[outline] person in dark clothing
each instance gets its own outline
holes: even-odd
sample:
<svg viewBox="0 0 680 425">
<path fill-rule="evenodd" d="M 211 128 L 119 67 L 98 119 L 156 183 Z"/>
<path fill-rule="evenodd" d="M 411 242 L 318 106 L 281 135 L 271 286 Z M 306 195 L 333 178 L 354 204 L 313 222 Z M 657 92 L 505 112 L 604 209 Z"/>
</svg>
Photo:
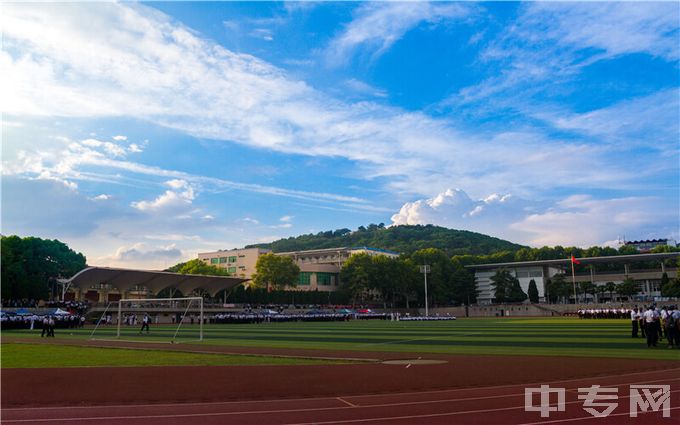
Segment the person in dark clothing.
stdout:
<svg viewBox="0 0 680 425">
<path fill-rule="evenodd" d="M 139 332 L 140 334 L 146 329 L 147 335 L 149 332 L 149 325 L 150 319 L 148 315 L 149 314 L 145 314 L 142 320 L 142 326 Z"/>
<path fill-rule="evenodd" d="M 638 336 L 638 315 L 636 309 L 632 309 L 630 313 L 632 328 L 632 338 L 637 338 Z"/>
<path fill-rule="evenodd" d="M 54 331 L 55 325 L 55 321 L 54 317 L 50 316 L 48 322 L 48 330 L 47 337 L 55 337 Z"/>
<path fill-rule="evenodd" d="M 46 316 L 44 316 L 42 322 L 42 328 L 41 337 L 45 337 L 45 335 L 49 336 L 49 318 Z"/>
</svg>

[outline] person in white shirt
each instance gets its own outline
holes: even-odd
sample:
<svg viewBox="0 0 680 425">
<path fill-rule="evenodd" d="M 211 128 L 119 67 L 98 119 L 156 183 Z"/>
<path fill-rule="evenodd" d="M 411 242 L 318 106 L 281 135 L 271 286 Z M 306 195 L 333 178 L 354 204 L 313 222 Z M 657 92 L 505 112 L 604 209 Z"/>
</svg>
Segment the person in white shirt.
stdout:
<svg viewBox="0 0 680 425">
<path fill-rule="evenodd" d="M 657 341 L 657 323 L 659 320 L 659 314 L 651 305 L 643 315 L 645 323 L 645 331 L 647 339 L 647 347 L 656 347 Z"/>
<path fill-rule="evenodd" d="M 630 316 L 632 327 L 632 338 L 637 338 L 638 336 L 638 320 L 637 313 L 635 309 L 630 310 Z"/>
</svg>

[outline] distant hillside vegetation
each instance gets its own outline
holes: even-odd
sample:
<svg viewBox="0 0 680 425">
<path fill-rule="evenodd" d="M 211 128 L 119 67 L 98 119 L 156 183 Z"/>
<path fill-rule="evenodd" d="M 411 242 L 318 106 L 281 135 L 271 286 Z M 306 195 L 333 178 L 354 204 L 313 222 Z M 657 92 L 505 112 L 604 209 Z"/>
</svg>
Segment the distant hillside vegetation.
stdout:
<svg viewBox="0 0 680 425">
<path fill-rule="evenodd" d="M 277 240 L 271 243 L 250 245 L 245 248 L 259 247 L 271 249 L 275 252 L 282 252 L 328 248 L 365 246 L 386 249 L 406 254 L 410 254 L 418 250 L 428 248 L 438 248 L 444 250 L 449 256 L 466 254 L 481 255 L 489 254 L 500 251 L 516 251 L 524 247 L 498 238 L 468 231 L 457 230 L 431 225 L 404 225 L 385 228 L 382 223 L 378 225 L 372 224 L 367 227 L 361 226 L 354 232 L 346 228 L 333 231 L 328 231 Z"/>
</svg>

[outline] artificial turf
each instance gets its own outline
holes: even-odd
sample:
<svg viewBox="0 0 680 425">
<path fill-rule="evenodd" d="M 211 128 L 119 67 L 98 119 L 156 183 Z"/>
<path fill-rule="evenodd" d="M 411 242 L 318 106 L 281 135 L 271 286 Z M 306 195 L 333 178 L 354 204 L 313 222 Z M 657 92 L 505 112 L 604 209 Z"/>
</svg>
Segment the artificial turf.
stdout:
<svg viewBox="0 0 680 425">
<path fill-rule="evenodd" d="M 138 350 L 111 348 L 69 346 L 49 344 L 16 344 L 11 343 L 0 346 L 1 368 L 52 368 L 75 367 L 128 367 L 151 366 L 216 366 L 237 365 L 241 366 L 252 365 L 278 365 L 325 364 L 338 362 L 295 358 L 236 355 L 193 353 L 156 350 Z"/>
<path fill-rule="evenodd" d="M 369 351 L 384 351 L 420 353 L 504 355 L 536 355 L 680 360 L 680 349 L 667 349 L 665 341 L 659 341 L 659 348 L 648 349 L 643 338 L 630 338 L 630 320 L 603 319 L 599 320 L 584 320 L 572 318 L 491 318 L 475 319 L 469 318 L 455 321 L 417 322 L 394 322 L 377 320 L 341 322 L 304 322 L 218 325 L 206 325 L 203 344 L 214 345 Z M 122 339 L 145 341 L 170 340 L 175 332 L 175 326 L 153 326 L 149 335 L 138 335 L 136 327 L 123 329 Z M 57 331 L 57 338 L 89 338 L 92 329 Z M 186 326 L 179 338 L 191 339 L 197 337 L 197 326 Z M 98 338 L 114 338 L 114 328 L 97 329 Z M 25 335 L 29 332 L 2 332 L 7 335 Z M 39 331 L 31 334 L 38 338 Z"/>
</svg>

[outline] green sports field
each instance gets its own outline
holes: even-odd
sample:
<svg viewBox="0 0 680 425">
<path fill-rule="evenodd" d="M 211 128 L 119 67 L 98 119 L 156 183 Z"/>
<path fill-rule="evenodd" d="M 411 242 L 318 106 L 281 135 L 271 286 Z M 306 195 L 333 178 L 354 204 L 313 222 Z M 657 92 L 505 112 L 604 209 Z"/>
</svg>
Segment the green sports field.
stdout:
<svg viewBox="0 0 680 425">
<path fill-rule="evenodd" d="M 281 323 L 210 325 L 204 326 L 204 341 L 190 343 L 212 345 L 367 351 L 384 351 L 414 353 L 477 354 L 490 355 L 529 355 L 603 357 L 680 360 L 680 349 L 667 349 L 665 341 L 660 341 L 658 348 L 648 349 L 643 338 L 632 339 L 630 335 L 630 322 L 626 320 L 583 320 L 571 318 L 485 318 L 434 322 L 395 322 L 374 320 L 345 322 Z M 139 335 L 136 328 L 123 328 L 122 339 L 137 341 L 169 341 L 175 333 L 176 326 L 152 326 L 150 335 Z M 88 339 L 93 329 L 57 330 L 57 339 Z M 198 326 L 184 326 L 177 339 L 179 343 L 188 342 L 197 337 Z M 3 336 L 19 336 L 40 339 L 39 331 L 3 331 Z M 97 338 L 114 338 L 115 327 L 97 329 Z"/>
<path fill-rule="evenodd" d="M 104 367 L 157 366 L 181 366 L 185 365 L 200 366 L 221 366 L 234 365 L 245 366 L 249 365 L 260 366 L 266 365 L 321 364 L 338 363 L 332 361 L 279 357 L 215 354 L 179 352 L 171 352 L 160 350 L 137 350 L 113 348 L 99 348 L 70 346 L 49 344 L 11 344 L 2 344 L 0 351 L 2 368 L 73 367 Z"/>
</svg>

